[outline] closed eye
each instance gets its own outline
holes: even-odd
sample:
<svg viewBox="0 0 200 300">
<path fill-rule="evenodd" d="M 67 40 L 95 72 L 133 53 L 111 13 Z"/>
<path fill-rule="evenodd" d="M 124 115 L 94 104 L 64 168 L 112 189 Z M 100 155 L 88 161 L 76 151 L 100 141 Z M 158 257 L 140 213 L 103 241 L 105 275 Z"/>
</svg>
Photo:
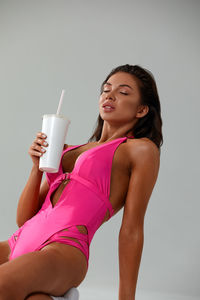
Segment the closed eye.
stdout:
<svg viewBox="0 0 200 300">
<path fill-rule="evenodd" d="M 122 92 L 120 92 L 121 94 L 128 95 L 128 93 Z M 102 92 L 106 92 L 104 93 L 109 92 L 109 90 L 105 90 Z"/>
</svg>

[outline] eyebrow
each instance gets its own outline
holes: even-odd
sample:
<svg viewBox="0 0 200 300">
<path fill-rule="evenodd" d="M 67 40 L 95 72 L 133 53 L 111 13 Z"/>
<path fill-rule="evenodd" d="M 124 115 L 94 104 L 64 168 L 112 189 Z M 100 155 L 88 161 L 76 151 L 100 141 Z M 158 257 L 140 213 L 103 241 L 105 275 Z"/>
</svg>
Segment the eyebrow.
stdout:
<svg viewBox="0 0 200 300">
<path fill-rule="evenodd" d="M 130 86 L 126 84 L 122 84 L 118 86 L 124 86 L 128 87 L 133 90 L 134 89 Z M 113 85 L 111 83 L 107 82 L 103 85 L 107 85 L 105 84 L 109 85 Z"/>
</svg>

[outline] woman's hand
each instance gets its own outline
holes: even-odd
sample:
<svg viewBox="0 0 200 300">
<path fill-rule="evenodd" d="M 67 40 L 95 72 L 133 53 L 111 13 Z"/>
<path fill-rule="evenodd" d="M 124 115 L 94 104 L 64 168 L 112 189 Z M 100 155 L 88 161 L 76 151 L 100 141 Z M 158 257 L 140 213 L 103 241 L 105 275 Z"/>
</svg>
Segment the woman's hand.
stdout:
<svg viewBox="0 0 200 300">
<path fill-rule="evenodd" d="M 47 136 L 43 133 L 42 132 L 38 132 L 36 136 L 36 138 L 30 147 L 28 151 L 29 155 L 30 155 L 32 160 L 35 167 L 39 169 L 39 159 L 46 150 L 41 146 L 43 146 L 47 147 L 48 145 L 48 144 L 45 140 Z M 45 144 L 46 142 L 46 146 Z"/>
</svg>

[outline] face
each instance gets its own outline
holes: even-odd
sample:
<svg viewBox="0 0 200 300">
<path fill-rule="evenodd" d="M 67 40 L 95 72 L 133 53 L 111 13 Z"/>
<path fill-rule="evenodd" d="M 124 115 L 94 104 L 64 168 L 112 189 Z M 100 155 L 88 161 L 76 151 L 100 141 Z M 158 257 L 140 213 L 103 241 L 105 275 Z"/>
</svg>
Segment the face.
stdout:
<svg viewBox="0 0 200 300">
<path fill-rule="evenodd" d="M 140 104 L 140 93 L 137 81 L 133 77 L 131 74 L 123 72 L 118 72 L 111 76 L 103 86 L 103 91 L 100 97 L 99 102 L 99 110 L 101 118 L 105 121 L 115 122 L 120 123 L 124 123 L 133 122 L 138 115 L 138 111 Z M 102 107 L 107 103 L 115 108 L 111 110 Z"/>
</svg>

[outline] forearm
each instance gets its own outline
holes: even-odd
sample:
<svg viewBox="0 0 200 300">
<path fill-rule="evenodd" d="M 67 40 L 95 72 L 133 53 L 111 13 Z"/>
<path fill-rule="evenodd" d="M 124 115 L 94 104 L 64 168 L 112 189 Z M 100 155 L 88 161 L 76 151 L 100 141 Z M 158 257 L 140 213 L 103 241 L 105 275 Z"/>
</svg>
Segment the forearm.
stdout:
<svg viewBox="0 0 200 300">
<path fill-rule="evenodd" d="M 131 237 L 126 235 L 121 234 L 119 237 L 119 300 L 135 300 L 136 287 L 138 276 L 140 263 L 142 254 L 143 244 L 143 232 L 139 232 Z"/>
<path fill-rule="evenodd" d="M 42 176 L 43 174 L 44 173 L 37 168 L 33 166 L 30 173 L 27 183 L 21 195 L 18 203 L 16 221 L 19 227 L 20 227 L 29 219 L 33 217 L 36 213 L 38 209 L 39 203 L 39 194 Z"/>
</svg>

